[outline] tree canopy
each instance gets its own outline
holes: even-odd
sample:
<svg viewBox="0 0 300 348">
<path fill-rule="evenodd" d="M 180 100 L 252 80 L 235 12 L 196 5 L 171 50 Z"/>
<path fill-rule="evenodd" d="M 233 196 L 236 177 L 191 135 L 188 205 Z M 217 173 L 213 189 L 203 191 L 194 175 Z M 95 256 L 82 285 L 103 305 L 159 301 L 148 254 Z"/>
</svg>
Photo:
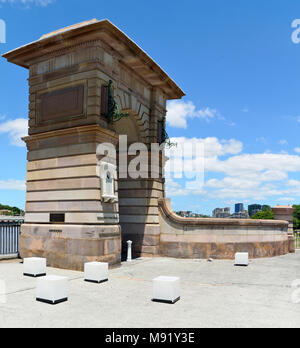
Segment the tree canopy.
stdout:
<svg viewBox="0 0 300 348">
<path fill-rule="evenodd" d="M 294 225 L 294 229 L 300 229 L 300 205 L 295 205 L 292 207 L 296 209 L 294 213 L 293 223 Z"/>
<path fill-rule="evenodd" d="M 7 215 L 20 216 L 24 215 L 24 211 L 16 207 L 12 207 L 8 205 L 4 205 L 0 204 L 0 210 L 7 210 L 11 212 L 10 214 L 8 213 L 4 213 L 4 215 Z"/>
<path fill-rule="evenodd" d="M 263 210 L 257 213 L 253 216 L 252 215 L 252 219 L 272 220 L 274 219 L 274 213 L 271 208 L 270 206 L 264 206 Z"/>
</svg>

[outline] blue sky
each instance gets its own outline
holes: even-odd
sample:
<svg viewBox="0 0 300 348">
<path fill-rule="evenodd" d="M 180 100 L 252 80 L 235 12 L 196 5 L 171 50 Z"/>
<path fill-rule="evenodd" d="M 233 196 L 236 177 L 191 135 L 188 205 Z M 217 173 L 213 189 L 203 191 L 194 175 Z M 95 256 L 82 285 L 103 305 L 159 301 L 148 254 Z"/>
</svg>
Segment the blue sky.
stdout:
<svg viewBox="0 0 300 348">
<path fill-rule="evenodd" d="M 300 18 L 300 4 L 298 0 L 283 1 L 229 0 L 150 1 L 134 0 L 109 2 L 100 0 L 31 0 L 0 0 L 0 18 L 7 24 L 7 44 L 0 44 L 0 54 L 37 39 L 44 34 L 62 27 L 93 18 L 110 20 L 126 33 L 156 60 L 187 94 L 183 101 L 169 104 L 168 132 L 170 136 L 176 138 L 178 142 L 189 142 L 191 138 L 205 146 L 205 184 L 200 190 L 186 190 L 184 179 L 168 179 L 168 195 L 172 197 L 174 209 L 192 210 L 210 214 L 215 207 L 231 205 L 235 202 L 274 204 L 300 204 L 300 104 L 299 91 L 300 69 L 300 46 L 291 41 L 293 19 Z M 25 207 L 24 183 L 26 160 L 26 150 L 17 139 L 24 131 L 24 121 L 27 117 L 28 102 L 27 79 L 27 70 L 11 65 L 1 58 L 0 71 L 2 86 L 0 96 L 0 144 L 2 161 L 0 176 L 0 202 Z"/>
</svg>

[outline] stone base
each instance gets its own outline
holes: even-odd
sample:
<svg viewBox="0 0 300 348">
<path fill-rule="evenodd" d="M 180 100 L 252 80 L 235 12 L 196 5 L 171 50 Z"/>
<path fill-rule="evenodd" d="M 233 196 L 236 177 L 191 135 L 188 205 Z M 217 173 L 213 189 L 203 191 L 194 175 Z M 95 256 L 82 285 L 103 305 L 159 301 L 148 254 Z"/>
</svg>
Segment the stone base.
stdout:
<svg viewBox="0 0 300 348">
<path fill-rule="evenodd" d="M 120 227 L 116 225 L 56 225 L 24 224 L 21 228 L 20 243 L 20 254 L 21 258 L 34 257 L 40 257 L 47 258 L 47 265 L 50 267 L 73 270 L 83 271 L 85 262 L 107 262 L 112 266 L 118 266 L 121 261 L 121 238 Z"/>
<path fill-rule="evenodd" d="M 198 243 L 162 242 L 160 245 L 160 255 L 166 257 L 190 259 L 207 259 L 211 258 L 216 259 L 223 259 L 234 260 L 237 252 L 249 252 L 249 258 L 261 258 L 285 255 L 289 253 L 289 240 L 285 241 L 266 242 L 248 243 L 229 243 L 225 244 L 205 243 Z"/>
<path fill-rule="evenodd" d="M 295 239 L 293 235 L 290 235 L 288 236 L 289 240 L 289 252 L 291 253 L 295 253 Z"/>
</svg>

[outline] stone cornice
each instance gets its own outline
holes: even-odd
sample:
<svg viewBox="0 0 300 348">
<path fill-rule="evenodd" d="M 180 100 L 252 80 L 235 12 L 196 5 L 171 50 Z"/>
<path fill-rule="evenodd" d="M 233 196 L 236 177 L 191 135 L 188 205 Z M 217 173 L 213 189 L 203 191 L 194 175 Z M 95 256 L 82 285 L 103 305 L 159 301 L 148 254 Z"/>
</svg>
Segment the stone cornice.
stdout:
<svg viewBox="0 0 300 348">
<path fill-rule="evenodd" d="M 29 69 L 29 62 L 42 55 L 51 54 L 55 51 L 69 47 L 75 44 L 77 45 L 83 42 L 95 40 L 99 39 L 109 46 L 121 56 L 120 61 L 133 70 L 142 77 L 153 87 L 157 87 L 163 90 L 170 99 L 181 99 L 185 94 L 157 63 L 133 41 L 119 29 L 107 20 L 102 20 L 76 26 L 47 35 L 36 41 L 9 52 L 3 55 L 8 61 Z"/>
<path fill-rule="evenodd" d="M 279 205 L 277 206 L 273 208 L 272 207 L 273 212 L 277 215 L 293 215 L 293 213 L 294 213 L 296 209 L 290 206 L 281 206 Z"/>
</svg>

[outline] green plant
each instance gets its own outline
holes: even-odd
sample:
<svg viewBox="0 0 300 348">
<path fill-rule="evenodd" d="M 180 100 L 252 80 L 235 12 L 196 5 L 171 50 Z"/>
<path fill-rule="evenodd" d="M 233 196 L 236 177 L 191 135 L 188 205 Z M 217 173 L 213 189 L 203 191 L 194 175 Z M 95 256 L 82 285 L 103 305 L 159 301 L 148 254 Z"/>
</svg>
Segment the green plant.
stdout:
<svg viewBox="0 0 300 348">
<path fill-rule="evenodd" d="M 264 206 L 263 210 L 257 213 L 253 216 L 252 215 L 252 219 L 272 220 L 274 219 L 274 213 L 271 208 L 270 206 Z"/>
</svg>

